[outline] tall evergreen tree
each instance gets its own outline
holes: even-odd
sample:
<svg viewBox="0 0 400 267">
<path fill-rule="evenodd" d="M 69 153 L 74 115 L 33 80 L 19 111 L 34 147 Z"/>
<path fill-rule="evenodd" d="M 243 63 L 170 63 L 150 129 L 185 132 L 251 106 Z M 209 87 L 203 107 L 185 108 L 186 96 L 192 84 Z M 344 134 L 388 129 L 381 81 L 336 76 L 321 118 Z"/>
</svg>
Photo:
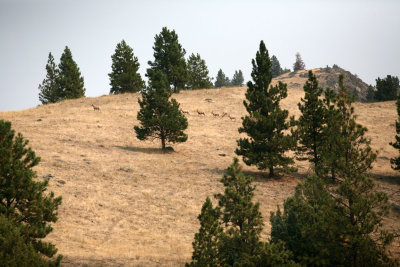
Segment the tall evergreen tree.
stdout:
<svg viewBox="0 0 400 267">
<path fill-rule="evenodd" d="M 192 261 L 190 264 L 186 264 L 186 266 L 199 266 L 197 267 L 208 266 L 212 267 L 215 266 L 219 266 L 218 243 L 219 240 L 223 231 L 223 229 L 219 220 L 220 216 L 220 212 L 218 208 L 213 208 L 211 200 L 207 196 L 205 203 L 203 204 L 201 212 L 198 218 L 200 222 L 200 227 L 199 232 L 195 234 L 195 239 L 193 243 L 193 249 Z"/>
<path fill-rule="evenodd" d="M 279 61 L 275 55 L 273 55 L 270 60 L 271 60 L 271 66 L 272 78 L 274 78 L 282 74 L 283 72 Z"/>
<path fill-rule="evenodd" d="M 155 40 L 153 48 L 154 50 L 154 61 L 148 61 L 151 71 L 162 71 L 166 75 L 169 85 L 172 86 L 174 92 L 178 92 L 185 87 L 187 80 L 187 70 L 186 61 L 184 57 L 187 52 L 182 47 L 178 40 L 178 36 L 174 30 L 171 31 L 165 27 L 163 27 L 161 33 L 155 36 Z M 149 72 L 145 75 L 148 76 Z"/>
<path fill-rule="evenodd" d="M 305 96 L 298 105 L 301 114 L 297 122 L 297 131 L 296 131 L 299 142 L 297 154 L 300 156 L 298 160 L 308 160 L 314 163 L 315 170 L 318 174 L 319 165 L 322 154 L 322 148 L 325 141 L 323 130 L 325 126 L 325 120 L 326 108 L 321 97 L 323 89 L 318 86 L 318 81 L 315 75 L 310 70 L 308 74 L 308 79 L 303 88 L 304 88 Z"/>
<path fill-rule="evenodd" d="M 274 176 L 274 167 L 281 166 L 285 167 L 293 163 L 293 159 L 289 157 L 285 156 L 285 152 L 295 147 L 295 141 L 293 137 L 285 133 L 290 127 L 288 120 L 289 111 L 280 109 L 280 100 L 287 98 L 287 85 L 281 82 L 278 85 L 270 86 L 272 78 L 270 58 L 267 50 L 263 41 L 261 41 L 259 50 L 256 55 L 256 59 L 252 60 L 253 69 L 251 74 L 253 82 L 249 81 L 247 84 L 248 88 L 246 94 L 247 101 L 243 102 L 248 114 L 243 118 L 242 127 L 238 129 L 240 133 L 246 133 L 250 138 L 241 138 L 237 141 L 238 147 L 234 153 L 243 156 L 244 162 L 248 165 L 256 165 L 260 170 L 269 169 L 270 176 Z"/>
<path fill-rule="evenodd" d="M 229 86 L 230 82 L 228 77 L 226 76 L 222 70 L 223 69 L 220 69 L 217 74 L 216 79 L 214 86 L 214 87 L 219 88 L 225 86 Z"/>
<path fill-rule="evenodd" d="M 327 112 L 327 117 L 326 126 L 323 131 L 327 139 L 323 148 L 323 156 L 321 160 L 325 166 L 325 170 L 331 172 L 331 177 L 334 181 L 344 175 L 351 175 L 343 173 L 348 165 L 355 166 L 359 173 L 365 173 L 372 168 L 372 163 L 375 159 L 376 155 L 372 150 L 370 146 L 370 140 L 364 136 L 368 128 L 366 128 L 356 122 L 356 117 L 353 106 L 354 98 L 343 84 L 344 74 L 339 76 L 339 95 L 335 96 L 332 92 L 333 97 L 326 94 Z"/>
<path fill-rule="evenodd" d="M 295 72 L 299 70 L 303 70 L 305 69 L 305 65 L 301 57 L 300 53 L 296 53 L 296 60 L 293 66 L 293 71 Z"/>
<path fill-rule="evenodd" d="M 398 92 L 400 89 L 399 81 L 398 77 L 387 75 L 387 77 L 382 79 L 378 77 L 378 79 L 376 79 L 376 83 L 375 100 L 378 101 L 385 101 L 394 100 L 397 98 Z"/>
<path fill-rule="evenodd" d="M 370 103 L 375 101 L 375 91 L 373 86 L 371 85 L 369 85 L 367 90 L 366 101 L 366 102 Z"/>
<path fill-rule="evenodd" d="M 47 71 L 46 77 L 43 81 L 41 85 L 39 85 L 39 89 L 40 91 L 39 96 L 39 100 L 40 100 L 42 104 L 53 103 L 57 102 L 59 100 L 58 91 L 58 85 L 57 81 L 58 77 L 58 69 L 54 61 L 54 58 L 51 53 L 49 53 L 47 65 L 46 63 L 46 73 Z"/>
<path fill-rule="evenodd" d="M 59 93 L 60 99 L 66 99 L 79 98 L 85 96 L 84 80 L 75 61 L 73 60 L 71 50 L 66 46 L 62 55 L 61 56 L 59 66 L 59 76 L 58 80 L 59 88 Z"/>
<path fill-rule="evenodd" d="M 58 207 L 61 203 L 61 197 L 55 197 L 53 192 L 47 195 L 44 194 L 49 181 L 42 182 L 33 180 L 36 174 L 32 169 L 38 164 L 40 160 L 31 149 L 26 147 L 28 143 L 20 133 L 15 137 L 15 132 L 11 128 L 11 123 L 0 120 L 0 185 L 0 215 L 4 215 L 19 228 L 25 240 L 32 245 L 37 252 L 48 257 L 52 257 L 57 251 L 54 245 L 41 239 L 45 238 L 53 229 L 49 223 L 57 221 L 57 211 Z"/>
<path fill-rule="evenodd" d="M 112 60 L 112 71 L 109 75 L 110 79 L 110 86 L 111 84 L 110 94 L 116 94 L 130 92 L 137 92 L 145 88 L 145 83 L 142 79 L 140 73 L 138 73 L 139 67 L 140 65 L 137 57 L 135 57 L 133 53 L 133 49 L 123 40 L 116 45 L 115 53 L 111 56 Z"/>
<path fill-rule="evenodd" d="M 161 140 L 162 148 L 164 151 L 166 148 L 166 142 L 184 142 L 187 140 L 187 136 L 183 131 L 188 127 L 187 119 L 179 109 L 179 103 L 174 99 L 169 100 L 171 94 L 171 90 L 166 75 L 161 71 L 155 71 L 152 70 L 148 71 L 149 85 L 146 90 L 142 92 L 142 99 L 138 100 L 140 107 L 137 118 L 140 122 L 141 126 L 134 126 L 134 129 L 139 140 L 145 140 L 149 138 L 157 138 Z"/>
<path fill-rule="evenodd" d="M 218 206 L 214 209 L 208 197 L 204 204 L 199 218 L 201 226 L 199 232 L 195 236 L 194 249 L 191 263 L 185 266 L 297 266 L 289 259 L 291 254 L 286 250 L 282 244 L 272 245 L 267 242 L 260 241 L 260 235 L 263 228 L 263 219 L 259 210 L 259 203 L 252 203 L 254 195 L 255 186 L 252 185 L 253 177 L 243 175 L 237 158 L 235 158 L 231 166 L 229 166 L 226 173 L 221 180 L 225 187 L 224 193 L 215 195 L 218 200 Z"/>
<path fill-rule="evenodd" d="M 237 72 L 236 70 L 231 81 L 231 85 L 234 86 L 243 86 L 244 79 L 243 74 L 241 70 L 238 70 Z"/>
<path fill-rule="evenodd" d="M 400 152 L 400 93 L 397 98 L 396 106 L 397 108 L 398 119 L 395 123 L 396 130 L 395 141 L 396 142 L 391 142 L 390 145 L 392 146 Z M 391 167 L 395 170 L 400 170 L 400 155 L 397 157 L 392 158 L 391 157 L 390 162 L 392 165 Z"/>
<path fill-rule="evenodd" d="M 208 76 L 209 72 L 205 62 L 205 60 L 201 59 L 200 55 L 199 54 L 193 55 L 195 54 L 191 54 L 189 57 L 187 64 L 188 70 L 188 82 L 187 84 L 189 89 L 197 89 L 210 88 L 212 87 L 212 83 L 210 77 Z"/>
</svg>

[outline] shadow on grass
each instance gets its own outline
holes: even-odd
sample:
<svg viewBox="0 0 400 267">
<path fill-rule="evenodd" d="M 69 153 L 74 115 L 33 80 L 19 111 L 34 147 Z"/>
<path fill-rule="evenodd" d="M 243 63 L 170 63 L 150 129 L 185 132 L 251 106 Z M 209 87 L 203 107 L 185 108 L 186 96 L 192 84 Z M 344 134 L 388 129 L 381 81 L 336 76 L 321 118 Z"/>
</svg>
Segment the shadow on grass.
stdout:
<svg viewBox="0 0 400 267">
<path fill-rule="evenodd" d="M 170 154 L 174 152 L 174 151 L 172 148 L 164 150 L 163 150 L 160 148 L 146 148 L 140 147 L 122 146 L 114 146 L 114 147 L 128 151 L 141 153 L 154 154 Z"/>
<path fill-rule="evenodd" d="M 400 185 L 400 175 L 396 176 L 397 175 L 393 175 L 375 174 L 370 175 L 374 178 L 374 180 L 380 181 L 391 184 Z"/>
</svg>

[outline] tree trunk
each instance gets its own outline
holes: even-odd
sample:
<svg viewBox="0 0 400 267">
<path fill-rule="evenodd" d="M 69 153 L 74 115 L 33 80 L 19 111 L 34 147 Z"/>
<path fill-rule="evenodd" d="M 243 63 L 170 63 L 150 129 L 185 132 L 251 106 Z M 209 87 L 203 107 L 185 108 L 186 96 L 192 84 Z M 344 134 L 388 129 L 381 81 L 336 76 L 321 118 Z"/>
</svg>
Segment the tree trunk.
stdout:
<svg viewBox="0 0 400 267">
<path fill-rule="evenodd" d="M 274 171 L 273 167 L 269 167 L 269 177 L 274 177 Z"/>
<path fill-rule="evenodd" d="M 162 150 L 165 150 L 166 148 L 165 140 L 165 136 L 163 135 L 161 136 Z"/>
</svg>

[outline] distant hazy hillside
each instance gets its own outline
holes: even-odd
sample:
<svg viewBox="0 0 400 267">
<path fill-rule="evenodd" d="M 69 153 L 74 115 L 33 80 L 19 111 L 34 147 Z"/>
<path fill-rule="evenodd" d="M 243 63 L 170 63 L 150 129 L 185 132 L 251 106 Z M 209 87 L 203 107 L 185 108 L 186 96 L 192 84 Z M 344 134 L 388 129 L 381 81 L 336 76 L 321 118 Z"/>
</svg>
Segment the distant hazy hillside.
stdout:
<svg viewBox="0 0 400 267">
<path fill-rule="evenodd" d="M 333 67 L 313 69 L 313 71 L 316 75 L 318 79 L 320 86 L 324 88 L 329 87 L 337 92 L 338 88 L 338 74 L 345 74 L 345 86 L 349 88 L 350 92 L 356 95 L 357 101 L 364 102 L 366 101 L 366 97 L 368 86 L 369 85 L 364 82 L 356 75 L 339 67 Z M 302 71 L 287 73 L 276 78 L 277 80 L 282 79 L 283 82 L 290 83 L 297 78 L 305 78 L 303 83 L 299 85 L 302 87 L 308 76 L 308 70 Z M 291 84 L 296 85 L 295 82 Z"/>
</svg>

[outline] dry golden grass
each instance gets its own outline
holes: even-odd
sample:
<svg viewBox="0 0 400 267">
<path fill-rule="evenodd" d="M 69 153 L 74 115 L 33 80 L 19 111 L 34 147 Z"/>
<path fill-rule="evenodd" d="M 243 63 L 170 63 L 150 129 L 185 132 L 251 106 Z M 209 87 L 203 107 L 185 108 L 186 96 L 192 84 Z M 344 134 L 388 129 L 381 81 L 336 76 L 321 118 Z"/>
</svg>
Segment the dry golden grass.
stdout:
<svg viewBox="0 0 400 267">
<path fill-rule="evenodd" d="M 87 264 L 91 266 L 181 266 L 191 258 L 193 236 L 199 228 L 197 216 L 206 197 L 222 191 L 222 187 L 219 181 L 226 167 L 231 164 L 239 135 L 237 130 L 245 113 L 242 103 L 246 87 L 185 91 L 172 96 L 181 103 L 181 108 L 190 112 L 187 116 L 189 124 L 187 131 L 189 138 L 186 143 L 173 145 L 175 153 L 162 154 L 160 141 L 142 142 L 135 138 L 133 126 L 138 124 L 136 117 L 139 107 L 137 102 L 138 94 L 113 95 L 64 101 L 17 112 L 0 112 L 0 119 L 11 120 L 14 129 L 30 140 L 30 145 L 43 160 L 36 169 L 39 178 L 49 173 L 55 176 L 50 179 L 49 189 L 64 198 L 59 213 L 59 220 L 54 226 L 54 231 L 48 237 L 64 256 L 63 266 L 74 266 Z M 386 221 L 386 228 L 399 229 L 399 174 L 390 169 L 389 160 L 398 154 L 388 143 L 394 139 L 396 114 L 395 103 L 391 102 L 368 104 L 357 103 L 355 107 L 360 123 L 368 127 L 373 147 L 379 154 L 372 173 L 382 189 L 390 195 L 394 210 Z M 300 174 L 267 180 L 255 167 L 242 166 L 245 171 L 256 176 L 256 200 L 260 202 L 266 225 L 263 237 L 267 238 L 270 227 L 268 214 L 292 194 L 295 186 L 309 170 L 308 164 L 296 162 Z M 289 87 L 288 98 L 281 104 L 293 115 L 299 116 L 297 104 L 303 94 L 302 87 L 307 78 L 293 77 L 282 77 Z M 226 112 L 237 119 L 213 117 L 211 111 L 221 114 Z M 391 247 L 398 257 L 398 241 Z M 206 116 L 197 116 L 196 108 L 205 112 Z M 90 104 L 98 105 L 101 111 L 95 111 Z"/>
</svg>

